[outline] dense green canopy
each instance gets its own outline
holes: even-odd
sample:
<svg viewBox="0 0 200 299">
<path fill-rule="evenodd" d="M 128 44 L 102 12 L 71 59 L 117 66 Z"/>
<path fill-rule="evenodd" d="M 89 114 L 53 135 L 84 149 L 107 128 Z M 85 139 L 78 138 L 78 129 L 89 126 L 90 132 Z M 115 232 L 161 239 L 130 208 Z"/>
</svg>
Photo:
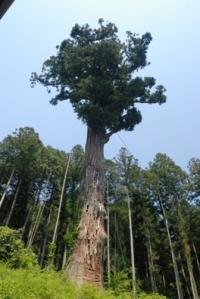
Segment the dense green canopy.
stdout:
<svg viewBox="0 0 200 299">
<path fill-rule="evenodd" d="M 147 51 L 152 38 L 150 33 L 146 33 L 140 37 L 128 31 L 126 42 L 121 42 L 118 37 L 118 28 L 112 23 L 106 23 L 100 18 L 98 29 L 91 29 L 88 24 L 81 26 L 77 24 L 72 28 L 71 34 L 71 38 L 64 40 L 57 48 L 57 55 L 49 58 L 43 65 L 42 71 L 40 75 L 33 73 L 31 80 L 33 84 L 38 81 L 42 84 L 47 87 L 50 93 L 52 87 L 56 89 L 56 93 L 50 102 L 56 105 L 58 101 L 69 100 L 73 107 L 79 118 L 90 127 L 102 133 L 107 141 L 112 134 L 123 129 L 131 131 L 141 120 L 141 114 L 135 105 L 138 103 L 156 103 L 163 104 L 166 100 L 165 91 L 164 87 L 160 85 L 155 87 L 156 82 L 153 77 L 139 77 L 135 75 L 138 71 L 148 65 L 147 56 Z"/>
</svg>

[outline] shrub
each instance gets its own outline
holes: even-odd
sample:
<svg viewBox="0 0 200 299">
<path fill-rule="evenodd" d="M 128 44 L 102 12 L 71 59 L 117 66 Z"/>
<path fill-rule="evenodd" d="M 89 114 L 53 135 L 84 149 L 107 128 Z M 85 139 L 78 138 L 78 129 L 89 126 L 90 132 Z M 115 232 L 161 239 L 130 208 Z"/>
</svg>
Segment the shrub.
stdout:
<svg viewBox="0 0 200 299">
<path fill-rule="evenodd" d="M 75 287 L 73 284 L 66 280 L 66 277 L 62 273 L 56 272 L 52 270 L 40 270 L 39 268 L 25 269 L 12 269 L 2 264 L 0 268 L 0 298 L 3 299 L 71 299 L 132 299 L 132 294 L 124 292 L 118 295 L 119 296 L 114 295 L 112 291 L 100 290 L 94 287 L 88 285 L 84 285 L 80 288 Z M 140 294 L 138 299 L 166 299 L 166 297 L 155 294 L 148 295 L 144 294 Z"/>
<path fill-rule="evenodd" d="M 129 277 L 127 272 L 122 272 L 116 271 L 116 270 L 113 266 L 111 273 L 111 288 L 114 292 L 117 296 L 118 294 L 126 292 L 131 291 L 131 281 Z"/>
<path fill-rule="evenodd" d="M 43 271 L 38 268 L 26 269 L 11 269 L 5 266 L 1 265 L 0 270 L 0 298 L 3 299 L 66 299 L 75 299 L 75 289 L 73 285 L 63 280 L 65 279 L 55 272 L 50 270 L 46 271 L 47 270 Z"/>
<path fill-rule="evenodd" d="M 89 285 L 83 285 L 82 287 L 78 288 L 66 279 L 66 275 L 55 271 L 49 267 L 44 270 L 39 269 L 36 265 L 37 264 L 35 255 L 32 251 L 25 248 L 23 243 L 19 238 L 19 234 L 18 232 L 7 227 L 0 227 L 0 298 L 3 299 L 77 299 L 132 299 L 132 294 L 128 292 L 129 286 L 129 281 L 126 275 L 122 273 L 115 275 L 116 280 L 114 285 L 115 287 L 112 291 L 98 289 Z M 167 298 L 156 294 L 152 294 L 148 295 L 144 294 L 140 294 L 137 299 L 163 299 Z M 116 287 L 117 283 L 121 286 Z"/>
<path fill-rule="evenodd" d="M 20 240 L 19 236 L 19 232 L 15 230 L 13 230 L 7 227 L 0 227 L 0 262 L 1 262 L 5 263 L 11 267 L 16 268 L 20 267 L 27 268 L 34 266 L 37 264 L 36 256 L 31 250 L 24 247 L 24 243 Z"/>
</svg>

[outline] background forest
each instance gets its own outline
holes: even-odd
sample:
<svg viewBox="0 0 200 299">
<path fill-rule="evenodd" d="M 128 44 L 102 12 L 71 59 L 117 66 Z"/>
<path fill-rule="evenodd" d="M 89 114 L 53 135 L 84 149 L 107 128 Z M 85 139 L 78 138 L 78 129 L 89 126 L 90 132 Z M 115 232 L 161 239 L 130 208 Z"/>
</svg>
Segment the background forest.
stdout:
<svg viewBox="0 0 200 299">
<path fill-rule="evenodd" d="M 200 288 L 200 236 L 199 232 L 200 222 L 200 159 L 193 158 L 189 161 L 187 172 L 182 169 L 166 154 L 158 153 L 145 169 L 141 168 L 138 160 L 125 148 L 121 148 L 117 156 L 112 160 L 106 160 L 105 176 L 106 180 L 106 209 L 105 224 L 109 237 L 104 253 L 105 285 L 116 294 L 131 292 L 131 263 L 130 240 L 128 209 L 130 203 L 134 244 L 134 256 L 137 293 L 142 291 L 159 293 L 172 298 L 198 298 L 198 292 Z M 78 195 L 81 189 L 81 179 L 84 150 L 80 145 L 76 145 L 69 153 L 44 145 L 33 128 L 26 127 L 18 129 L 12 134 L 7 136 L 0 144 L 0 222 L 1 226 L 0 235 L 0 260 L 7 263 L 10 267 L 27 266 L 30 262 L 29 257 L 22 254 L 24 259 L 8 257 L 8 253 L 13 251 L 9 244 L 16 244 L 19 237 L 25 244 L 26 249 L 32 249 L 34 253 L 30 253 L 37 261 L 41 268 L 53 268 L 59 271 L 64 270 L 73 247 L 78 231 L 78 225 L 83 203 Z M 16 234 L 5 227 L 17 230 Z"/>
</svg>

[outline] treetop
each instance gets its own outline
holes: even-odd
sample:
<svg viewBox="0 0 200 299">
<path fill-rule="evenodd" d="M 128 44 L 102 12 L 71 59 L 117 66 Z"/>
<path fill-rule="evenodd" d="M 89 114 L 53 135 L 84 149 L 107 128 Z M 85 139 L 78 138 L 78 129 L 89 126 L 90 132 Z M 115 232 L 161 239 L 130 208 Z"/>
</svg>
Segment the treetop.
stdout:
<svg viewBox="0 0 200 299">
<path fill-rule="evenodd" d="M 56 89 L 56 94 L 51 100 L 51 104 L 56 105 L 58 101 L 69 100 L 78 116 L 89 127 L 102 133 L 107 141 L 111 135 L 123 129 L 131 131 L 142 119 L 141 114 L 136 105 L 138 103 L 144 103 L 151 104 L 156 103 L 161 104 L 166 101 L 165 88 L 161 85 L 156 85 L 156 80 L 152 77 L 141 77 L 137 76 L 138 71 L 148 65 L 147 56 L 148 47 L 152 39 L 151 34 L 147 32 L 141 36 L 127 31 L 127 38 L 123 43 L 118 37 L 118 30 L 115 24 L 99 19 L 99 28 L 93 29 L 87 24 L 82 26 L 75 24 L 71 31 L 70 38 L 63 41 L 57 48 L 57 54 L 44 62 L 40 76 L 36 73 L 32 73 L 31 81 L 33 85 L 38 82 L 45 86 L 50 93 L 53 87 Z"/>
</svg>

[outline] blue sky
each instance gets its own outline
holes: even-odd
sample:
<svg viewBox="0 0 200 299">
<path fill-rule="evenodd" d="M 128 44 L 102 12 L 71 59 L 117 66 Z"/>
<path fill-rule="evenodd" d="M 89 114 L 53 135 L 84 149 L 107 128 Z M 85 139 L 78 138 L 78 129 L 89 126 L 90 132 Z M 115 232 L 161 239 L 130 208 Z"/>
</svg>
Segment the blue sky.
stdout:
<svg viewBox="0 0 200 299">
<path fill-rule="evenodd" d="M 0 126 L 0 140 L 17 128 L 25 126 L 31 126 L 39 133 L 43 143 L 68 151 L 76 144 L 85 144 L 86 134 L 86 128 L 76 117 L 69 103 L 65 102 L 60 103 L 55 107 L 49 104 L 50 96 L 42 86 L 37 86 L 31 90 L 29 79 L 32 71 L 40 72 L 43 61 L 51 55 L 56 53 L 55 46 L 69 36 L 70 30 L 75 23 L 89 23 L 92 27 L 97 25 L 97 20 L 102 17 L 106 20 L 113 22 L 118 26 L 121 39 L 125 37 L 126 30 L 142 34 L 147 31 L 151 33 L 153 37 L 148 56 L 151 65 L 140 74 L 154 76 L 159 84 L 163 84 L 167 90 L 167 103 L 161 106 L 154 105 L 141 106 L 143 121 L 136 127 L 134 132 L 121 132 L 120 135 L 126 143 L 128 148 L 140 162 L 143 167 L 154 157 L 157 152 L 163 152 L 170 156 L 178 164 L 185 168 L 189 159 L 193 157 L 199 157 L 200 141 L 199 133 L 200 123 L 199 111 L 200 107 L 199 95 L 200 83 L 200 40 L 199 36 L 200 20 L 200 0 L 194 0 L 83 0 L 16 0 L 0 22 L 0 67 L 0 105 L 1 109 Z M 112 158 L 123 144 L 117 135 L 114 135 L 105 149 L 105 157 Z"/>
</svg>

